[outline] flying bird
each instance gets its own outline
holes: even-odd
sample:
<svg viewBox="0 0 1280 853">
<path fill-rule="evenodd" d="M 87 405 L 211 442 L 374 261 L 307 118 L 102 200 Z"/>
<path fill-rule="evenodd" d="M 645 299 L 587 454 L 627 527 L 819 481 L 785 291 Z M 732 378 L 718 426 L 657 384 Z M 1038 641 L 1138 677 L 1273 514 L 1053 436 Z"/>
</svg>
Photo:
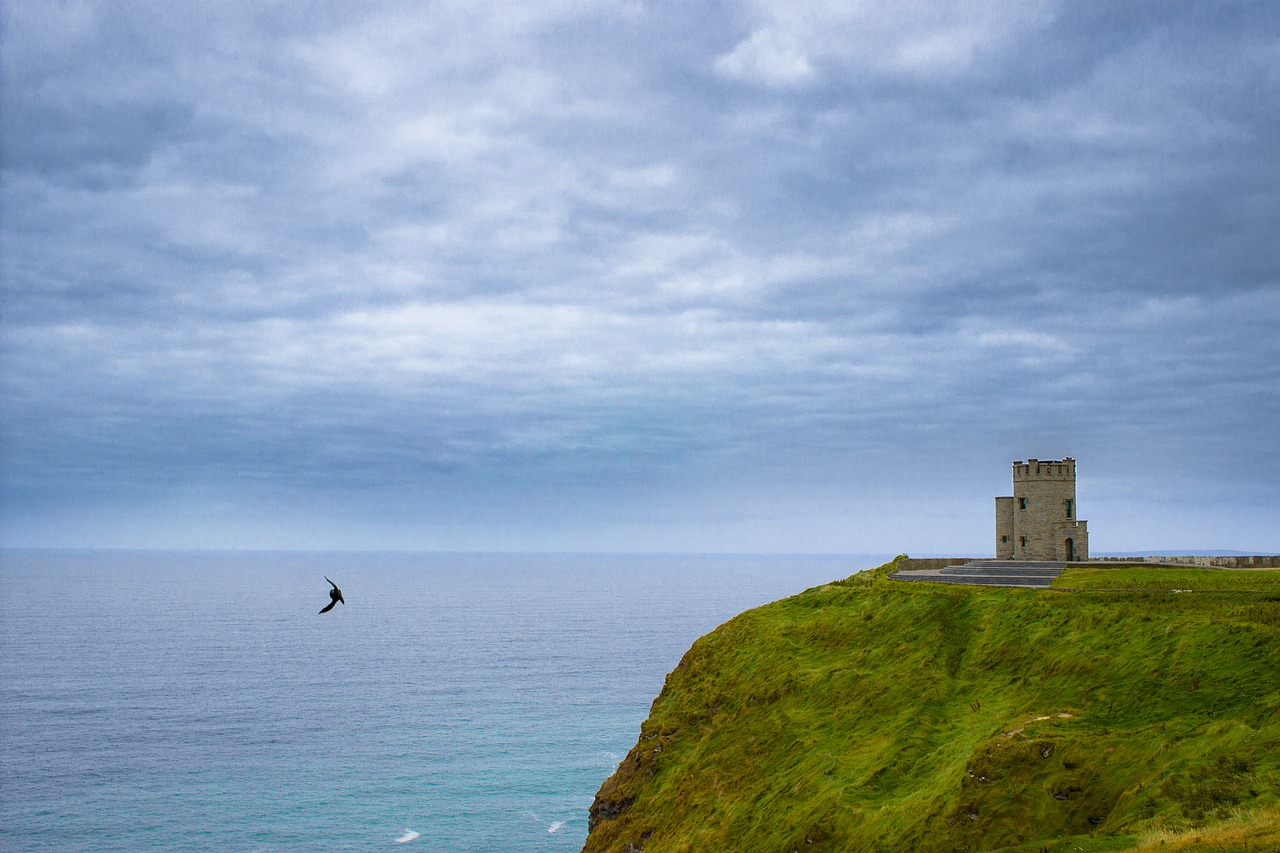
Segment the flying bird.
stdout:
<svg viewBox="0 0 1280 853">
<path fill-rule="evenodd" d="M 331 610 L 339 601 L 345 605 L 345 601 L 339 587 L 330 579 L 325 576 L 325 580 L 331 584 L 332 588 L 329 592 L 330 600 L 329 604 L 318 613 L 322 614 Z"/>
</svg>

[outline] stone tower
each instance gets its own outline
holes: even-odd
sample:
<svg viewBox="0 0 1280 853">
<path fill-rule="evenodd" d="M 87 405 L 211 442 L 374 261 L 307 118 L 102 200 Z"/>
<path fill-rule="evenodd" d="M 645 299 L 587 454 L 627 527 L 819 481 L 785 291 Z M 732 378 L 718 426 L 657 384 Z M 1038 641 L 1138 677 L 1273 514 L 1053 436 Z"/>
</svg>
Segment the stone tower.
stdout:
<svg viewBox="0 0 1280 853">
<path fill-rule="evenodd" d="M 996 558 L 1038 561 L 1079 561 L 1088 559 L 1088 543 L 1087 522 L 1078 519 L 1075 493 L 1076 464 L 1074 459 L 1067 457 L 1061 460 L 1038 460 L 1016 461 L 1012 464 L 1013 496 L 995 497 L 996 529 Z"/>
</svg>

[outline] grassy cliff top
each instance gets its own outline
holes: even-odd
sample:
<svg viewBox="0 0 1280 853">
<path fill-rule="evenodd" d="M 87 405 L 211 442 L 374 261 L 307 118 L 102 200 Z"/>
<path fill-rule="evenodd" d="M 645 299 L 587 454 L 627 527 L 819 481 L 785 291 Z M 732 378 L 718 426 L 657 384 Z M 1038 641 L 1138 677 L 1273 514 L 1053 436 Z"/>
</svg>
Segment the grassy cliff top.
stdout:
<svg viewBox="0 0 1280 853">
<path fill-rule="evenodd" d="M 596 797 L 585 853 L 608 851 L 961 851 L 1280 851 L 1280 573 L 1126 567 L 1064 571 L 1052 592 L 888 581 L 892 564 L 742 614 L 696 642 L 668 678 L 634 747 Z"/>
</svg>

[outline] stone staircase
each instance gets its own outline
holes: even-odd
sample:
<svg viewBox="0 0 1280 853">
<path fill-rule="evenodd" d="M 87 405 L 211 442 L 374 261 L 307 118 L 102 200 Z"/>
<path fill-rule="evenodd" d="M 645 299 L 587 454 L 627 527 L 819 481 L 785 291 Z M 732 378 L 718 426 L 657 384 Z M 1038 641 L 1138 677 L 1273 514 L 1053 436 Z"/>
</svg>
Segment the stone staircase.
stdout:
<svg viewBox="0 0 1280 853">
<path fill-rule="evenodd" d="M 1039 561 L 971 560 L 962 564 L 946 566 L 940 569 L 897 571 L 890 575 L 891 579 L 905 581 L 1036 588 L 1048 588 L 1067 565 L 1063 562 Z"/>
</svg>

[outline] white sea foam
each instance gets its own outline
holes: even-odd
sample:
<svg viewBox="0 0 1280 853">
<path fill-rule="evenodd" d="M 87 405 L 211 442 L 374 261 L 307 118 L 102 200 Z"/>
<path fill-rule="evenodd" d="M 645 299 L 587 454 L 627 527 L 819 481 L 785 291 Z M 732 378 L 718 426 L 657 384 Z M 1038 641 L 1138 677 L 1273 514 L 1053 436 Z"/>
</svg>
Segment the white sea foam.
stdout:
<svg viewBox="0 0 1280 853">
<path fill-rule="evenodd" d="M 571 820 L 565 820 L 549 821 L 542 818 L 529 810 L 523 813 L 540 824 L 548 824 L 547 833 L 554 834 L 566 825 Z"/>
<path fill-rule="evenodd" d="M 406 828 L 403 835 L 395 839 L 395 843 L 406 843 L 414 840 L 420 837 L 420 833 Z"/>
</svg>

